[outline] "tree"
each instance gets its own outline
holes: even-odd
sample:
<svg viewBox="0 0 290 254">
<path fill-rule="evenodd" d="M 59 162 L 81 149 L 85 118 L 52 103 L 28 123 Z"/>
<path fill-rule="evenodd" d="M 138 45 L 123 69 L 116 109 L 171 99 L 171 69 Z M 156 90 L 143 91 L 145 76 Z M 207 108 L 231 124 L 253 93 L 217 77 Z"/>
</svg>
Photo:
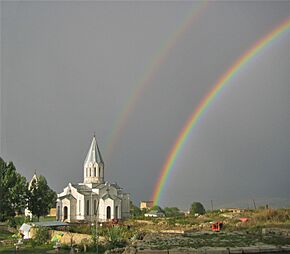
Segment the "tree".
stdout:
<svg viewBox="0 0 290 254">
<path fill-rule="evenodd" d="M 34 179 L 31 183 L 31 185 L 30 189 L 28 193 L 28 208 L 31 212 L 33 215 L 37 216 L 38 220 L 40 216 L 44 216 L 48 214 L 50 209 L 50 208 L 55 207 L 56 200 L 57 196 L 55 192 L 49 187 L 46 180 L 44 176 L 40 176 L 36 179 L 38 180 Z"/>
<path fill-rule="evenodd" d="M 165 207 L 164 210 L 165 216 L 168 217 L 178 217 L 180 216 L 180 212 L 179 208 L 175 207 Z"/>
<path fill-rule="evenodd" d="M 132 201 L 130 201 L 130 214 L 133 218 L 136 217 L 141 216 L 142 214 L 142 212 L 140 208 L 134 205 Z"/>
<path fill-rule="evenodd" d="M 0 157 L 0 201 L 1 199 L 0 206 L 0 221 L 3 221 L 16 215 L 16 213 L 21 213 L 26 206 L 27 200 L 27 183 L 26 178 L 22 176 L 17 172 L 15 167 L 12 162 L 7 163 Z"/>
<path fill-rule="evenodd" d="M 156 205 L 154 206 L 149 210 L 152 211 L 164 212 L 164 211 L 160 206 Z"/>
<path fill-rule="evenodd" d="M 203 205 L 199 202 L 193 202 L 190 209 L 190 213 L 191 215 L 195 215 L 196 213 L 201 214 L 205 214 L 205 209 Z"/>
</svg>

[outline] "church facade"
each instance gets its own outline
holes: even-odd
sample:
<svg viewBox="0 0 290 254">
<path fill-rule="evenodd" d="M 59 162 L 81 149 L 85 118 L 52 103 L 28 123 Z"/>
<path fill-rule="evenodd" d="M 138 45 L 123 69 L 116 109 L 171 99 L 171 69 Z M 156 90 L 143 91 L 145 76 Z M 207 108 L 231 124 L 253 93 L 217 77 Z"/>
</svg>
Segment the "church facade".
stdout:
<svg viewBox="0 0 290 254">
<path fill-rule="evenodd" d="M 63 192 L 59 193 L 58 196 L 56 208 L 57 214 L 57 220 L 70 222 L 77 221 L 96 221 L 103 222 L 115 219 L 124 219 L 129 217 L 130 211 L 130 197 L 128 193 L 123 192 L 123 189 L 115 183 L 104 182 L 104 162 L 98 145 L 95 136 L 94 136 L 83 166 L 84 174 L 84 179 L 83 183 L 74 184 L 70 183 L 64 188 Z"/>
</svg>

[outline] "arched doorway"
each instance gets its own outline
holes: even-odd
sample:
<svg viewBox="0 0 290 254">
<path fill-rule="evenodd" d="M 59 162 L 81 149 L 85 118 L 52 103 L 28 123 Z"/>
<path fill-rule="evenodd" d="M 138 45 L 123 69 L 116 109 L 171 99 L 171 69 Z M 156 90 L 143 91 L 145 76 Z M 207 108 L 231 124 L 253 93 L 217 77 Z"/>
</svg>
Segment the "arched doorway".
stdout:
<svg viewBox="0 0 290 254">
<path fill-rule="evenodd" d="M 68 218 L 68 207 L 66 206 L 64 206 L 64 219 L 63 220 L 69 219 Z"/>
<path fill-rule="evenodd" d="M 107 206 L 107 214 L 106 218 L 109 219 L 111 219 L 111 207 L 109 206 Z"/>
</svg>

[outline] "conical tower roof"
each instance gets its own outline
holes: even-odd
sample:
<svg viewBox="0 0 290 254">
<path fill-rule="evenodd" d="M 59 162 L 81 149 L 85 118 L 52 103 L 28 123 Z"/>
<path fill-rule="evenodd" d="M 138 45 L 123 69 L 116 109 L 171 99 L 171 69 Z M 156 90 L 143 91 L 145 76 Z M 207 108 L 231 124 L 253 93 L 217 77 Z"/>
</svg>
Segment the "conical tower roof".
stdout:
<svg viewBox="0 0 290 254">
<path fill-rule="evenodd" d="M 94 135 L 88 152 L 86 158 L 84 162 L 84 166 L 88 166 L 90 162 L 91 163 L 103 163 L 103 161 L 98 145 L 96 140 L 95 135 Z"/>
</svg>

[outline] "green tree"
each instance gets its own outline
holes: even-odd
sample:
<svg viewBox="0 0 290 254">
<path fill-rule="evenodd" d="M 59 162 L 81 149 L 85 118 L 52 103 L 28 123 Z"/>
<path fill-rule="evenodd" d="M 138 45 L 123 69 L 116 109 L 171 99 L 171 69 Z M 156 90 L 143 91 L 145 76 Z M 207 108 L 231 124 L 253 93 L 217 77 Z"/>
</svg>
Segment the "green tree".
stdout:
<svg viewBox="0 0 290 254">
<path fill-rule="evenodd" d="M 151 211 L 154 210 L 152 211 L 164 212 L 164 211 L 160 206 L 156 205 L 154 206 L 150 209 Z"/>
<path fill-rule="evenodd" d="M 37 216 L 38 220 L 40 216 L 44 216 L 48 214 L 50 209 L 50 208 L 55 207 L 56 200 L 57 196 L 55 192 L 49 187 L 46 180 L 44 176 L 39 176 L 36 181 L 36 178 L 32 181 L 30 189 L 28 193 L 28 208 L 32 213 L 33 215 Z"/>
<path fill-rule="evenodd" d="M 7 163 L 0 157 L 0 201 L 1 199 L 0 206 L 0 221 L 2 221 L 15 216 L 16 212 L 18 213 L 22 213 L 25 207 L 27 202 L 27 183 L 26 178 L 22 176 L 17 172 L 15 167 L 12 162 Z"/>
<path fill-rule="evenodd" d="M 134 217 L 138 217 L 142 215 L 142 212 L 140 208 L 134 205 L 132 201 L 130 201 L 130 214 L 134 219 Z"/>
<path fill-rule="evenodd" d="M 193 202 L 190 209 L 190 213 L 191 215 L 195 215 L 196 213 L 201 214 L 205 214 L 206 211 L 205 210 L 204 206 L 199 202 Z"/>
<path fill-rule="evenodd" d="M 175 207 L 165 207 L 164 210 L 165 216 L 168 217 L 178 217 L 180 216 L 180 212 L 179 208 Z"/>
</svg>

